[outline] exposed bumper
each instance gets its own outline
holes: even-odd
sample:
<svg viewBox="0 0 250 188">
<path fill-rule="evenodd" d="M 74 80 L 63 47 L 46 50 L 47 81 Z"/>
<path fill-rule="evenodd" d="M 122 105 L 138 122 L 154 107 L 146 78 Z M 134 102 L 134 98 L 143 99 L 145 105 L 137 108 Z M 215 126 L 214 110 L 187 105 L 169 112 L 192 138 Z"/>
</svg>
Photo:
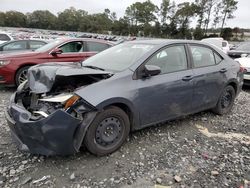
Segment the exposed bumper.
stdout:
<svg viewBox="0 0 250 188">
<path fill-rule="evenodd" d="M 0 67 L 0 84 L 3 85 L 14 85 L 15 83 L 14 77 L 15 73 L 15 71 L 9 68 L 7 64 L 6 66 Z"/>
<path fill-rule="evenodd" d="M 30 114 L 27 110 L 20 106 L 14 103 L 15 93 L 11 98 L 11 102 L 6 112 L 6 118 L 14 139 L 18 144 L 19 149 L 23 151 L 27 151 L 34 154 L 49 155 L 69 155 L 78 152 L 81 145 L 87 129 L 89 125 L 95 117 L 96 112 L 91 112 L 85 115 L 84 120 L 80 120 L 73 117 L 69 114 L 62 110 L 58 110 L 46 118 L 36 121 L 29 121 Z"/>
<path fill-rule="evenodd" d="M 244 74 L 244 85 L 249 86 L 250 86 L 250 73 L 249 72 L 246 74 Z"/>
</svg>

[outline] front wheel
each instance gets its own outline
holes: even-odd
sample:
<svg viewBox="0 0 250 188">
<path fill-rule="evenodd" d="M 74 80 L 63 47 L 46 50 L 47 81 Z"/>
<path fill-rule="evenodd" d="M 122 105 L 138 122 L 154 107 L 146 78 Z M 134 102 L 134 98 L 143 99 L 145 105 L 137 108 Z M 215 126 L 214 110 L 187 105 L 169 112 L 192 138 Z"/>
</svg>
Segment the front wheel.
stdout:
<svg viewBox="0 0 250 188">
<path fill-rule="evenodd" d="M 216 107 L 212 110 L 217 114 L 222 115 L 228 113 L 232 109 L 234 102 L 236 94 L 234 88 L 231 86 L 229 85 L 225 87 L 218 101 Z"/>
<path fill-rule="evenodd" d="M 122 109 L 113 106 L 108 108 L 102 112 L 98 114 L 94 120 L 89 127 L 86 134 L 84 139 L 84 143 L 88 150 L 92 153 L 96 155 L 101 156 L 109 154 L 117 150 L 123 144 L 127 137 L 130 131 L 130 125 L 128 116 Z"/>
<path fill-rule="evenodd" d="M 17 72 L 15 78 L 16 87 L 17 86 L 18 86 L 23 83 L 23 82 L 27 80 L 27 74 L 28 70 L 30 67 L 31 66 L 27 66 L 20 68 Z"/>
</svg>

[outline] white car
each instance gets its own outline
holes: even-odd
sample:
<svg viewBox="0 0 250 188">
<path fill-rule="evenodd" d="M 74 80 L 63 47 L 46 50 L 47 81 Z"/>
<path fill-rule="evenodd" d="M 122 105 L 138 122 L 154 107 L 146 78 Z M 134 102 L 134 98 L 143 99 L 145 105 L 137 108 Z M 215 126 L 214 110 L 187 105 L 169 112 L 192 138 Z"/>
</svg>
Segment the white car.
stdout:
<svg viewBox="0 0 250 188">
<path fill-rule="evenodd" d="M 223 52 L 227 54 L 227 53 L 230 49 L 230 47 L 228 41 L 227 41 L 222 38 L 219 37 L 215 38 L 209 38 L 203 39 L 200 41 L 205 42 L 211 44 L 217 47 L 223 51 Z"/>
<path fill-rule="evenodd" d="M 0 32 L 0 44 L 5 43 L 3 42 L 7 42 L 13 40 L 14 40 L 9 34 L 2 32 Z"/>
<path fill-rule="evenodd" d="M 241 58 L 238 58 L 234 60 L 240 63 L 242 67 L 244 67 L 246 72 L 244 74 L 244 85 L 250 86 L 250 55 L 248 54 L 243 54 Z"/>
</svg>

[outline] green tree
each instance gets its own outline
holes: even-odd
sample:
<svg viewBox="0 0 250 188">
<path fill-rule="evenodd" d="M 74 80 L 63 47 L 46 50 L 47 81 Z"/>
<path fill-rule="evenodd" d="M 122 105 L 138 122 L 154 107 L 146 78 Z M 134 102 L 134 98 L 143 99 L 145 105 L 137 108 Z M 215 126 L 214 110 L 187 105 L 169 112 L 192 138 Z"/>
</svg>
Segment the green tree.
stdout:
<svg viewBox="0 0 250 188">
<path fill-rule="evenodd" d="M 178 5 L 178 8 L 175 15 L 175 18 L 177 21 L 178 28 L 179 32 L 177 37 L 180 38 L 184 38 L 191 39 L 192 37 L 191 33 L 189 29 L 190 19 L 195 15 L 196 5 L 193 3 L 186 2 Z"/>
<path fill-rule="evenodd" d="M 10 27 L 26 27 L 27 25 L 27 19 L 26 15 L 23 14 L 23 13 L 16 11 L 7 11 L 5 14 L 5 26 Z"/>
<path fill-rule="evenodd" d="M 219 0 L 207 0 L 206 9 L 206 16 L 207 16 L 205 20 L 205 35 L 206 35 L 208 30 L 209 24 L 211 21 L 211 15 L 213 11 L 213 8 L 219 4 Z"/>
<path fill-rule="evenodd" d="M 226 40 L 230 40 L 233 35 L 233 30 L 230 28 L 223 28 L 221 32 L 221 37 L 222 37 Z"/>
<path fill-rule="evenodd" d="M 125 16 L 129 19 L 131 24 L 134 25 L 143 24 L 141 25 L 147 24 L 156 20 L 157 19 L 155 15 L 156 12 L 157 14 L 158 9 L 159 8 L 155 5 L 149 0 L 142 3 L 141 2 L 137 2 L 131 5 L 126 9 Z"/>
<path fill-rule="evenodd" d="M 223 14 L 221 29 L 223 29 L 226 21 L 227 19 L 231 19 L 234 18 L 233 14 L 237 9 L 237 7 L 238 1 L 234 0 L 222 0 L 223 9 L 222 10 L 222 16 Z"/>
<path fill-rule="evenodd" d="M 205 24 L 205 13 L 208 1 L 209 0 L 195 0 L 195 10 L 194 10 L 198 17 L 198 21 L 197 28 L 202 29 Z"/>
<path fill-rule="evenodd" d="M 5 26 L 5 13 L 4 12 L 0 12 L 0 26 L 3 26 L 1 27 Z"/>
<path fill-rule="evenodd" d="M 213 13 L 214 11 L 214 15 L 212 16 L 214 16 L 213 25 L 214 29 L 216 29 L 218 24 L 221 22 L 222 18 L 221 14 L 221 10 L 223 7 L 222 2 L 218 2 L 215 7 Z"/>
<path fill-rule="evenodd" d="M 170 0 L 162 0 L 162 2 L 160 8 L 160 12 L 161 22 L 162 24 L 166 23 L 167 19 L 168 19 L 168 15 L 170 12 L 170 8 L 171 8 L 170 4 Z"/>
<path fill-rule="evenodd" d="M 64 30 L 73 31 L 77 31 L 79 30 L 79 26 L 80 20 L 81 20 L 83 16 L 87 16 L 87 12 L 83 10 L 77 10 L 73 7 L 68 8 L 70 9 L 65 9 L 64 11 L 59 13 L 58 15 L 57 24 L 59 29 Z"/>
<path fill-rule="evenodd" d="M 56 25 L 57 17 L 53 14 L 50 12 L 46 10 L 46 11 L 41 10 L 37 10 L 29 14 L 27 14 L 28 26 L 32 28 L 50 29 L 56 29 Z"/>
</svg>

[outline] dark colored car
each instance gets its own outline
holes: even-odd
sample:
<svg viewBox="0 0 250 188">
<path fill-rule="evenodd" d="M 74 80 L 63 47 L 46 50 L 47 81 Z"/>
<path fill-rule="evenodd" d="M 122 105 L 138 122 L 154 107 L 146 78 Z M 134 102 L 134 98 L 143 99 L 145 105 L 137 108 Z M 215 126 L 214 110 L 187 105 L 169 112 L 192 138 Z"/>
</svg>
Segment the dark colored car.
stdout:
<svg viewBox="0 0 250 188">
<path fill-rule="evenodd" d="M 221 51 L 217 51 L 214 47 L 199 42 L 182 40 L 150 40 L 129 42 L 115 46 L 96 55 L 79 64 L 72 64 L 67 66 L 60 64 L 48 64 L 38 65 L 29 69 L 28 76 L 28 81 L 19 86 L 17 91 L 11 98 L 6 113 L 6 117 L 10 128 L 21 149 L 35 154 L 52 155 L 67 155 L 78 152 L 83 143 L 92 154 L 103 155 L 111 153 L 118 149 L 124 142 L 130 131 L 138 130 L 152 125 L 179 117 L 209 109 L 218 114 L 224 114 L 229 112 L 233 106 L 234 100 L 241 90 L 243 82 L 243 70 L 238 63 L 234 61 Z"/>
<path fill-rule="evenodd" d="M 234 59 L 239 58 L 240 58 L 242 54 L 250 54 L 250 42 L 245 42 L 243 43 L 229 51 L 228 50 L 228 55 L 232 58 Z"/>
<path fill-rule="evenodd" d="M 48 43 L 44 41 L 34 40 L 14 40 L 16 41 L 11 41 L 0 44 L 0 54 L 8 53 L 12 52 L 23 51 L 31 51 L 39 48 Z"/>
<path fill-rule="evenodd" d="M 0 84 L 9 85 L 18 85 L 27 79 L 27 71 L 31 66 L 48 62 L 79 62 L 91 56 L 112 46 L 112 44 L 104 41 L 91 39 L 81 39 L 67 39 L 57 40 L 53 42 L 47 44 L 31 52 L 23 52 L 12 54 L 14 53 L 8 54 L 4 54 L 0 55 Z"/>
</svg>

